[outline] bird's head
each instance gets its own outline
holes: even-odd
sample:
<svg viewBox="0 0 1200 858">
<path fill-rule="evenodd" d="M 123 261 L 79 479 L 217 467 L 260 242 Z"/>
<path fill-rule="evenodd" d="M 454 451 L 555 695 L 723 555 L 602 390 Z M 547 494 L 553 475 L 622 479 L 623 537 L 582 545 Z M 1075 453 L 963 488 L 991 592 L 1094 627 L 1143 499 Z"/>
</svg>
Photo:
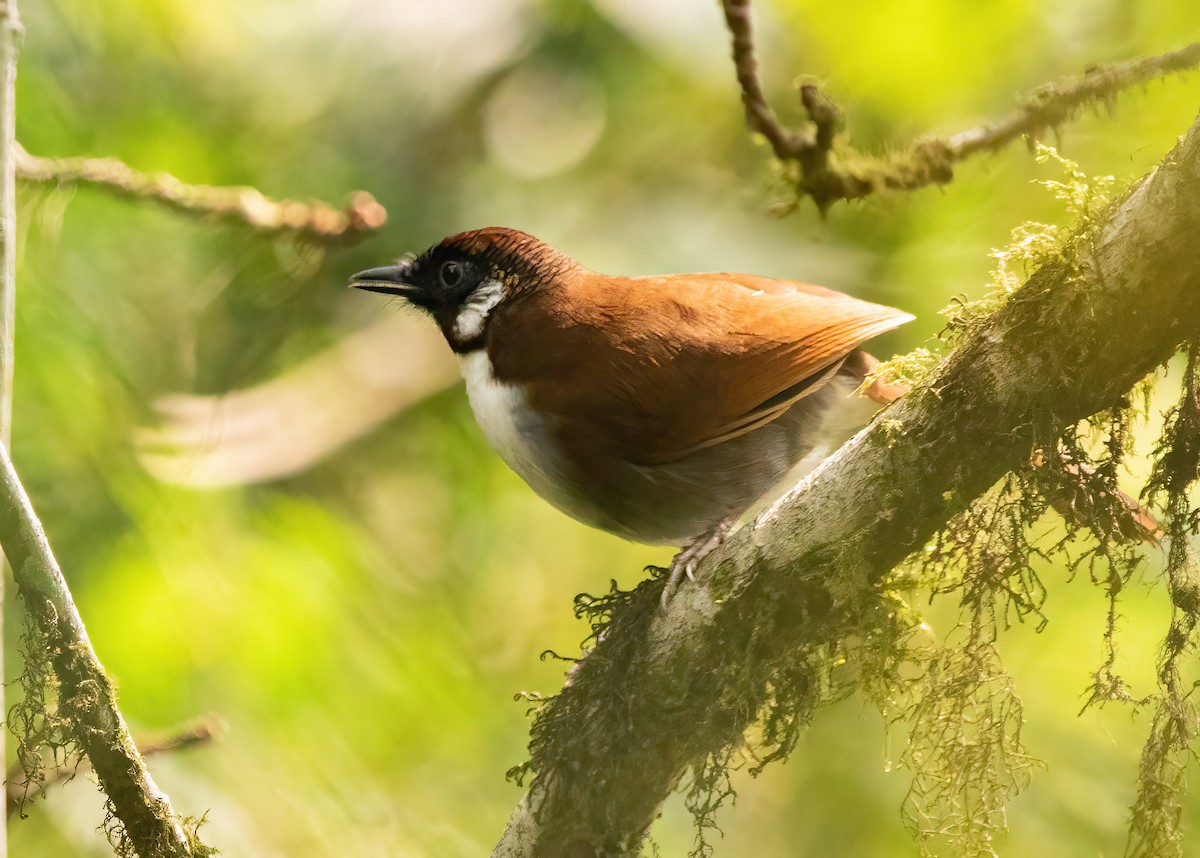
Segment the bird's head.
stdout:
<svg viewBox="0 0 1200 858">
<path fill-rule="evenodd" d="M 465 354 L 483 346 L 490 316 L 494 309 L 524 292 L 553 285 L 556 278 L 575 272 L 579 267 L 573 260 L 529 234 L 508 228 L 490 227 L 450 236 L 417 256 L 405 257 L 395 264 L 361 271 L 351 276 L 350 287 L 401 297 L 434 316 L 454 352 Z"/>
</svg>

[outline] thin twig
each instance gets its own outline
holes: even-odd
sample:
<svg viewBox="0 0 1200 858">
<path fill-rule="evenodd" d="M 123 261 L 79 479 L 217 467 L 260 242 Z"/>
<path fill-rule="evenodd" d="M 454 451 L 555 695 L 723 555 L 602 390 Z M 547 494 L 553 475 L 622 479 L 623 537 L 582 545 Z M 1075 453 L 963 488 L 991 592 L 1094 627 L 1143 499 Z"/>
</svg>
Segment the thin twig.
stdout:
<svg viewBox="0 0 1200 858">
<path fill-rule="evenodd" d="M 220 716 L 210 715 L 185 724 L 160 738 L 153 738 L 139 743 L 141 755 L 147 757 L 220 741 L 225 737 L 228 727 Z M 21 766 L 10 767 L 6 777 L 6 816 L 10 817 L 19 812 L 32 801 L 41 796 L 51 787 L 72 779 L 87 763 L 81 762 L 80 766 L 60 765 L 52 769 L 41 782 L 25 784 Z"/>
<path fill-rule="evenodd" d="M 271 199 L 253 187 L 230 187 L 186 184 L 170 174 L 141 172 L 116 159 L 87 157 L 51 158 L 34 156 L 17 146 L 17 169 L 19 178 L 26 182 L 54 184 L 85 184 L 128 198 L 149 200 L 185 214 L 247 224 L 258 231 L 291 234 L 316 243 L 347 243 L 357 240 L 386 223 L 387 210 L 367 191 L 353 191 L 348 205 L 340 210 L 326 203 Z"/>
<path fill-rule="evenodd" d="M 780 125 L 764 96 L 758 74 L 758 64 L 755 56 L 750 15 L 750 0 L 724 0 L 723 7 L 727 25 L 733 37 L 733 57 L 749 128 L 765 137 L 780 160 L 794 160 L 803 150 L 813 146 L 813 141 L 802 136 L 790 133 Z"/>
<path fill-rule="evenodd" d="M 130 845 L 141 858 L 189 858 L 210 853 L 190 831 L 186 833 L 167 796 L 155 784 L 134 744 L 116 701 L 115 689 L 97 658 L 63 575 L 6 450 L 0 447 L 0 540 L 29 615 L 49 644 L 49 656 L 59 683 L 59 712 L 71 725 L 73 736 L 88 758 Z"/>
<path fill-rule="evenodd" d="M 822 211 L 838 200 L 858 199 L 884 189 L 913 190 L 933 184 L 945 184 L 953 180 L 953 165 L 973 154 L 998 151 L 1021 137 L 1035 138 L 1068 121 L 1089 105 L 1110 102 L 1122 91 L 1169 74 L 1190 70 L 1200 66 L 1200 41 L 1161 55 L 1090 67 L 1084 74 L 1044 85 L 1021 99 L 1017 110 L 1000 120 L 946 137 L 926 136 L 884 158 L 865 155 L 844 144 L 834 146 L 842 118 L 839 109 L 810 81 L 800 86 L 800 98 L 812 127 L 796 133 L 781 126 L 766 100 L 759 80 L 750 19 L 750 0 L 722 0 L 726 23 L 732 37 L 734 64 L 750 129 L 766 138 L 779 161 L 796 163 L 800 168 L 796 183 L 800 196 L 810 196 Z"/>
<path fill-rule="evenodd" d="M 950 157 L 956 161 L 983 151 L 997 151 L 1022 136 L 1035 137 L 1070 120 L 1082 109 L 1090 104 L 1110 102 L 1121 91 L 1170 74 L 1191 70 L 1200 65 L 1200 41 L 1180 49 L 1159 55 L 1106 64 L 1093 65 L 1082 75 L 1064 78 L 1056 82 L 1043 85 L 1022 98 L 1018 109 L 998 122 L 964 131 L 945 139 Z"/>
</svg>

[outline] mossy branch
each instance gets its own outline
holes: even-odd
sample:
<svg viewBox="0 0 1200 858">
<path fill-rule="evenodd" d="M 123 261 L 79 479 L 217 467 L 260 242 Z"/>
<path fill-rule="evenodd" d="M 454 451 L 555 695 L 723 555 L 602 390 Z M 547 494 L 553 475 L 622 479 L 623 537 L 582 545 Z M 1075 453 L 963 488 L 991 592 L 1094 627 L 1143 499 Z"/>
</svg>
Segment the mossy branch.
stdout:
<svg viewBox="0 0 1200 858">
<path fill-rule="evenodd" d="M 139 171 L 116 159 L 91 157 L 51 158 L 34 156 L 17 146 L 17 173 L 22 182 L 43 184 L 83 184 L 129 199 L 148 200 L 187 215 L 244 224 L 260 232 L 292 235 L 317 244 L 349 243 L 359 239 L 386 223 L 387 211 L 366 191 L 355 191 L 343 210 L 326 203 L 271 199 L 253 187 L 227 187 L 187 184 L 166 173 L 150 173 Z"/>
<path fill-rule="evenodd" d="M 750 17 L 750 0 L 721 0 L 731 38 L 733 58 L 749 128 L 764 137 L 781 163 L 795 165 L 797 200 L 809 195 L 822 212 L 836 201 L 858 199 L 885 189 L 911 190 L 952 181 L 954 164 L 980 152 L 995 152 L 1026 136 L 1034 138 L 1071 120 L 1086 106 L 1111 102 L 1119 92 L 1167 75 L 1200 67 L 1200 42 L 1160 55 L 1092 66 L 1084 74 L 1045 84 L 1019 99 L 1019 108 L 1002 119 L 946 137 L 928 135 L 882 158 L 862 154 L 836 138 L 844 123 L 840 109 L 809 79 L 800 85 L 800 100 L 810 124 L 800 131 L 790 131 L 780 123 L 765 98 L 758 75 Z"/>
<path fill-rule="evenodd" d="M 212 853 L 196 839 L 194 831 L 186 831 L 166 796 L 153 781 L 135 745 L 116 702 L 115 690 L 97 657 L 41 525 L 34 512 L 6 450 L 0 449 L 0 544 L 13 570 L 14 578 L 31 620 L 48 645 L 50 661 L 59 684 L 59 714 L 69 722 L 72 736 L 88 758 L 121 826 L 120 839 L 142 858 L 191 858 Z"/>
<path fill-rule="evenodd" d="M 1068 238 L 1062 256 L 1048 259 L 991 314 L 972 322 L 954 350 L 916 389 L 831 457 L 785 498 L 703 560 L 695 577 L 660 611 L 661 578 L 581 607 L 598 622 L 594 647 L 573 666 L 565 689 L 538 710 L 530 747 L 532 780 L 493 856 L 635 856 L 664 800 L 690 769 L 719 791 L 720 761 L 744 742 L 745 730 L 768 713 L 762 727 L 776 756 L 786 753 L 822 696 L 830 664 L 852 636 L 884 658 L 891 652 L 897 610 L 884 585 L 887 574 L 1009 471 L 1026 467 L 1034 450 L 1057 449 L 1059 436 L 1082 419 L 1112 407 L 1185 341 L 1200 337 L 1200 271 L 1191 262 L 1200 227 L 1200 119 L 1153 173 L 1133 187 L 1119 202 L 1089 218 Z M 787 719 L 771 717 L 783 701 Z"/>
<path fill-rule="evenodd" d="M 63 764 L 57 765 L 40 779 L 31 781 L 27 779 L 24 765 L 19 764 L 10 768 L 6 776 L 6 816 L 10 817 L 19 814 L 23 817 L 29 804 L 42 797 L 50 787 L 70 780 L 79 773 L 80 767 L 68 760 Z M 160 737 L 147 739 L 138 742 L 139 751 L 144 758 L 177 751 L 222 740 L 228 729 L 225 721 L 218 716 L 210 715 L 187 723 Z"/>
</svg>

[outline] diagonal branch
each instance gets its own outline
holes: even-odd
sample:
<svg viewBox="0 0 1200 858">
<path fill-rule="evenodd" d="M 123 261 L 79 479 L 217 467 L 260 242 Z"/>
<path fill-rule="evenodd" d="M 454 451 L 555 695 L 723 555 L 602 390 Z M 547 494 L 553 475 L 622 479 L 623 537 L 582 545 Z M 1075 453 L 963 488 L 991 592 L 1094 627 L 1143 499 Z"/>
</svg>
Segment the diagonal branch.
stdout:
<svg viewBox="0 0 1200 858">
<path fill-rule="evenodd" d="M 326 203 L 271 199 L 253 187 L 228 187 L 187 184 L 166 173 L 145 173 L 113 158 L 49 158 L 34 156 L 18 146 L 17 167 L 19 178 L 26 182 L 49 184 L 81 184 L 99 188 L 129 199 L 149 200 L 186 214 L 248 225 L 258 231 L 293 235 L 315 243 L 330 244 L 356 241 L 386 223 L 387 211 L 367 191 L 355 191 L 346 207 L 340 210 Z"/>
<path fill-rule="evenodd" d="M 945 139 L 948 156 L 956 162 L 979 152 L 996 151 L 1026 135 L 1035 137 L 1070 120 L 1087 106 L 1109 102 L 1121 91 L 1145 84 L 1160 77 L 1196 69 L 1200 64 L 1200 41 L 1177 50 L 1159 55 L 1093 66 L 1080 75 L 1043 85 L 1020 99 L 1019 108 L 997 122 L 964 131 Z"/>
<path fill-rule="evenodd" d="M 685 585 L 664 610 L 657 607 L 660 584 L 646 583 L 610 612 L 612 619 L 592 650 L 573 667 L 566 688 L 539 712 L 531 748 L 534 777 L 493 856 L 634 856 L 665 799 L 688 769 L 735 749 L 772 691 L 748 663 L 803 669 L 803 656 L 835 645 L 876 600 L 881 579 L 1005 473 L 1081 419 L 1111 405 L 1185 341 L 1200 336 L 1200 271 L 1192 262 L 1200 225 L 1200 118 L 1157 170 L 1073 237 L 1075 267 L 1059 257 L 1036 270 L 999 310 L 979 323 L 927 381 L 843 447 L 780 502 L 703 560 L 693 585 Z"/>
<path fill-rule="evenodd" d="M 800 86 L 800 98 L 812 127 L 796 133 L 783 127 L 766 101 L 758 75 L 750 16 L 750 0 L 722 0 L 726 23 L 732 37 L 733 58 L 749 128 L 765 137 L 779 161 L 799 165 L 798 192 L 811 197 L 822 212 L 836 201 L 858 199 L 884 189 L 913 190 L 933 184 L 950 183 L 955 163 L 982 152 L 995 152 L 1024 136 L 1036 137 L 1073 119 L 1084 107 L 1110 102 L 1119 92 L 1167 75 L 1200 67 L 1200 41 L 1166 54 L 1090 67 L 1084 74 L 1046 84 L 1020 99 L 1018 109 L 1002 119 L 946 137 L 932 136 L 921 138 L 896 153 L 881 158 L 864 155 L 847 146 L 835 146 L 836 133 L 842 128 L 842 112 L 810 81 Z"/>
<path fill-rule="evenodd" d="M 227 726 L 221 717 L 209 715 L 190 722 L 159 738 L 150 739 L 139 743 L 140 754 L 146 758 L 165 753 L 169 753 L 222 740 L 227 732 Z M 72 779 L 80 769 L 70 764 L 56 766 L 41 782 L 25 783 L 21 765 L 13 766 L 6 775 L 6 816 L 11 817 L 19 812 L 24 816 L 24 808 L 31 802 L 44 795 L 51 786 Z"/>
<path fill-rule="evenodd" d="M 210 853 L 190 832 L 185 832 L 168 799 L 152 779 L 117 706 L 115 690 L 96 655 L 50 546 L 6 451 L 0 448 L 0 541 L 29 614 L 50 645 L 50 659 L 59 683 L 59 710 L 71 723 L 73 734 L 89 760 L 131 845 L 141 858 L 189 858 Z"/>
</svg>

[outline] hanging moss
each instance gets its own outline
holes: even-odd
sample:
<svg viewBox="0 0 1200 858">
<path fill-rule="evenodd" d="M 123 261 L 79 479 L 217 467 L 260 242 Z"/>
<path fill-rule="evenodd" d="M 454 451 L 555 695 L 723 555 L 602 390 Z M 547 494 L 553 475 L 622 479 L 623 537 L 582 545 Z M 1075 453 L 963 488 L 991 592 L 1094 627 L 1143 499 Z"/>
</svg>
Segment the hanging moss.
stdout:
<svg viewBox="0 0 1200 858">
<path fill-rule="evenodd" d="M 27 614 L 19 646 L 25 667 L 18 681 L 21 689 L 21 699 L 9 709 L 8 725 L 17 740 L 17 760 L 24 776 L 20 813 L 25 816 L 25 803 L 40 797 L 46 777 L 47 756 L 53 767 L 78 766 L 81 758 L 68 719 L 61 714 L 58 705 L 59 684 L 52 663 L 53 654 L 60 645 L 44 629 L 57 627 L 54 622 L 38 623 L 31 614 Z M 54 609 L 48 601 L 42 609 L 53 615 Z"/>
<path fill-rule="evenodd" d="M 1181 822 L 1186 766 L 1195 754 L 1195 741 L 1200 725 L 1193 693 L 1200 676 L 1185 656 L 1195 652 L 1198 642 L 1197 627 L 1200 622 L 1200 562 L 1196 555 L 1195 539 L 1200 526 L 1200 510 L 1191 502 L 1190 491 L 1200 476 L 1200 381 L 1197 364 L 1200 344 L 1190 345 L 1180 401 L 1168 416 L 1156 450 L 1155 464 L 1145 492 L 1148 497 L 1165 500 L 1169 546 L 1165 577 L 1172 604 L 1171 618 L 1159 654 L 1158 670 L 1159 692 L 1149 701 L 1155 708 L 1150 734 L 1142 754 L 1127 853 L 1132 858 L 1181 858 L 1183 854 Z"/>
</svg>

